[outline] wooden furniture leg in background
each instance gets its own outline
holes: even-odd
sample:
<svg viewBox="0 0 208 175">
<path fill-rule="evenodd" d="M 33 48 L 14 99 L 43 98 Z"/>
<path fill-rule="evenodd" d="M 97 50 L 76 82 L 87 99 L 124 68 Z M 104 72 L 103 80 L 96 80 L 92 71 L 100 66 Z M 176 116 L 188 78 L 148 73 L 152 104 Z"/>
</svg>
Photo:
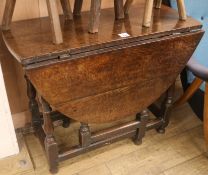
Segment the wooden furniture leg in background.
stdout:
<svg viewBox="0 0 208 175">
<path fill-rule="evenodd" d="M 165 99 L 163 103 L 162 104 L 162 109 L 161 113 L 162 125 L 158 128 L 157 129 L 158 132 L 161 133 L 165 133 L 165 129 L 168 125 L 169 123 L 170 111 L 171 113 L 173 99 L 175 87 L 175 82 L 172 86 L 171 84 L 171 87 L 167 90 Z"/>
<path fill-rule="evenodd" d="M 64 16 L 65 18 L 65 20 L 72 20 L 73 18 L 71 7 L 70 2 L 69 0 L 60 0 L 61 2 L 62 7 Z"/>
<path fill-rule="evenodd" d="M 161 8 L 162 2 L 162 0 L 156 0 L 155 3 L 155 8 L 159 8 L 157 9 Z"/>
<path fill-rule="evenodd" d="M 179 18 L 182 20 L 186 20 L 187 18 L 185 6 L 184 0 L 177 0 L 178 10 L 179 14 Z"/>
<path fill-rule="evenodd" d="M 48 11 L 51 23 L 51 27 L 52 31 L 53 39 L 54 44 L 59 44 L 63 42 L 63 38 L 61 28 L 59 16 L 57 5 L 57 4 L 56 0 L 46 0 L 48 9 Z"/>
<path fill-rule="evenodd" d="M 204 104 L 204 122 L 203 120 L 204 124 L 203 122 L 204 126 L 204 134 L 206 146 L 206 151 L 208 151 L 208 82 L 206 82 L 205 85 L 205 89 Z"/>
<path fill-rule="evenodd" d="M 143 22 L 143 26 L 146 27 L 150 27 L 151 24 L 152 14 L 154 2 L 154 0 L 146 0 L 144 15 Z M 177 0 L 178 11 L 180 20 L 186 20 L 187 18 L 185 6 L 184 0 Z M 155 8 L 161 8 L 162 0 L 156 0 L 155 3 Z"/>
<path fill-rule="evenodd" d="M 141 122 L 141 126 L 137 129 L 136 136 L 134 142 L 137 146 L 138 145 L 142 144 L 142 139 L 145 135 L 147 122 L 148 122 L 149 116 L 147 110 L 143 110 L 141 113 L 137 114 L 136 119 L 137 117 L 137 120 Z"/>
<path fill-rule="evenodd" d="M 180 20 L 186 20 L 187 18 L 185 4 L 184 0 L 177 0 L 178 11 Z M 155 7 L 157 8 L 161 8 L 162 0 L 156 0 Z"/>
<path fill-rule="evenodd" d="M 117 19 L 124 19 L 124 13 L 123 0 L 114 0 L 114 4 L 115 18 L 115 19 L 119 20 Z"/>
<path fill-rule="evenodd" d="M 41 102 L 43 113 L 43 118 L 44 122 L 43 127 L 46 137 L 45 138 L 45 142 L 44 140 L 46 154 L 47 156 L 50 169 L 50 172 L 53 173 L 57 173 L 58 171 L 58 145 L 56 141 L 55 142 L 54 134 L 54 130 L 53 125 L 50 114 L 51 114 L 52 110 L 49 104 L 42 98 L 41 97 Z"/>
<path fill-rule="evenodd" d="M 203 82 L 203 80 L 200 80 L 202 79 L 196 77 L 192 83 L 180 98 L 175 102 L 173 106 L 176 107 L 182 105 L 188 101 L 199 88 Z"/>
<path fill-rule="evenodd" d="M 81 12 L 83 1 L 83 0 L 75 0 L 74 4 L 73 15 L 78 16 L 82 15 L 81 14 Z"/>
<path fill-rule="evenodd" d="M 34 87 L 27 77 L 26 75 L 25 77 L 27 85 L 27 95 L 29 99 L 29 109 L 31 113 L 32 117 L 32 125 L 35 131 L 37 131 L 41 126 L 41 122 L 42 124 L 41 120 L 40 116 L 41 116 L 39 109 L 37 100 L 36 99 L 36 91 Z"/>
<path fill-rule="evenodd" d="M 146 0 L 145 9 L 144 11 L 143 24 L 144 27 L 150 27 L 151 23 L 152 17 L 153 8 L 154 0 Z"/>
<path fill-rule="evenodd" d="M 90 18 L 89 21 L 89 33 L 94 33 L 98 32 L 100 18 L 101 6 L 101 0 L 91 0 Z"/>
<path fill-rule="evenodd" d="M 4 12 L 2 22 L 2 30 L 9 30 L 10 28 L 11 20 L 12 22 L 12 17 L 13 15 L 16 2 L 16 0 L 6 0 L 6 3 Z"/>
<path fill-rule="evenodd" d="M 129 11 L 129 9 L 131 5 L 133 2 L 133 0 L 126 0 L 125 4 L 124 5 L 124 14 L 127 15 Z"/>
</svg>

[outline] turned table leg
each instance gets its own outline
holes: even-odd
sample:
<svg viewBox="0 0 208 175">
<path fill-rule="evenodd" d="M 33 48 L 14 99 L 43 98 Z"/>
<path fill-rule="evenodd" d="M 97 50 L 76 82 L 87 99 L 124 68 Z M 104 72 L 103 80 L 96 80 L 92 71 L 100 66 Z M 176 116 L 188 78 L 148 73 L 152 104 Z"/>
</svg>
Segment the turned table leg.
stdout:
<svg viewBox="0 0 208 175">
<path fill-rule="evenodd" d="M 88 147 L 91 143 L 91 134 L 90 129 L 88 125 L 89 124 L 81 123 L 81 125 L 79 131 L 79 138 L 80 146 L 83 147 Z"/>
<path fill-rule="evenodd" d="M 137 130 L 136 136 L 134 141 L 136 145 L 137 144 L 138 145 L 142 143 L 142 138 L 145 136 L 146 126 L 149 116 L 147 110 L 143 110 L 141 113 L 137 114 L 137 120 L 141 122 L 141 124 L 139 128 Z"/>
<path fill-rule="evenodd" d="M 73 18 L 72 12 L 71 9 L 70 0 L 60 0 L 61 2 L 62 7 L 64 16 L 65 18 L 65 20 L 72 20 Z"/>
<path fill-rule="evenodd" d="M 124 19 L 124 11 L 123 4 L 123 0 L 114 0 L 114 7 L 115 15 L 115 19 Z"/>
<path fill-rule="evenodd" d="M 168 125 L 169 123 L 169 119 L 172 106 L 173 102 L 173 98 L 174 94 L 175 84 L 174 84 L 167 90 L 166 95 L 166 97 L 163 103 L 162 104 L 162 111 L 161 113 L 162 125 L 156 130 L 160 133 L 165 133 L 165 129 Z"/>
<path fill-rule="evenodd" d="M 143 24 L 144 27 L 150 27 L 151 23 L 152 15 L 153 8 L 154 0 L 146 0 L 145 9 L 144 11 Z"/>
<path fill-rule="evenodd" d="M 75 0 L 74 4 L 73 15 L 78 16 L 82 15 L 81 14 L 81 12 L 83 1 L 83 0 Z"/>
<path fill-rule="evenodd" d="M 52 110 L 48 103 L 42 98 L 41 97 L 41 101 L 43 113 L 43 119 L 44 121 L 43 128 L 46 135 L 44 143 L 45 145 L 46 154 L 48 159 L 50 170 L 51 173 L 57 173 L 58 169 L 58 145 L 56 141 L 55 142 L 54 134 L 54 130 L 53 125 L 50 114 L 51 114 Z"/>
<path fill-rule="evenodd" d="M 16 2 L 16 0 L 6 0 L 6 3 L 4 12 L 2 22 L 2 30 L 9 30 L 10 28 L 11 20 L 12 22 L 12 17 L 13 15 Z"/>
<path fill-rule="evenodd" d="M 57 5 L 57 4 L 56 0 L 46 0 L 48 9 L 48 11 L 51 23 L 51 27 L 52 31 L 53 39 L 54 44 L 58 44 L 63 43 L 63 38 L 61 28 L 59 16 Z"/>
<path fill-rule="evenodd" d="M 89 23 L 89 31 L 90 33 L 94 33 L 98 32 L 100 18 L 101 4 L 101 0 L 91 0 L 90 18 Z"/>
<path fill-rule="evenodd" d="M 27 95 L 29 99 L 29 109 L 31 113 L 32 117 L 32 125 L 34 129 L 35 130 L 39 128 L 40 126 L 41 128 L 41 121 L 39 109 L 37 100 L 36 99 L 36 91 L 34 87 L 27 77 L 26 75 L 25 77 L 27 85 Z"/>
</svg>

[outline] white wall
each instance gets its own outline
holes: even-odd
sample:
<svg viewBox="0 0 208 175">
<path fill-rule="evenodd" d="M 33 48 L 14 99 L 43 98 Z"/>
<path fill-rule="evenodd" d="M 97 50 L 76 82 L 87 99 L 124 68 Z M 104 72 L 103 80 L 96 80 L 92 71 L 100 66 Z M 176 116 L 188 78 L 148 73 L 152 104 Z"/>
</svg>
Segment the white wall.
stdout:
<svg viewBox="0 0 208 175">
<path fill-rule="evenodd" d="M 7 97 L 4 80 L 2 71 L 1 62 L 0 64 L 0 158 L 2 158 L 19 153 L 19 150 L 15 132 L 14 129 L 11 113 Z"/>
</svg>

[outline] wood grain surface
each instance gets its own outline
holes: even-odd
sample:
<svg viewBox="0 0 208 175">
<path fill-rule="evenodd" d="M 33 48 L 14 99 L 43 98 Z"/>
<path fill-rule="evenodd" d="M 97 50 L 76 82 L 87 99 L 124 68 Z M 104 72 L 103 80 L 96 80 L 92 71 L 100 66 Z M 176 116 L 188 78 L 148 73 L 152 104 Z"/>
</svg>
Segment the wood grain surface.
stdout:
<svg viewBox="0 0 208 175">
<path fill-rule="evenodd" d="M 57 58 L 62 54 L 75 54 L 78 52 L 84 52 L 100 48 L 104 44 L 107 46 L 117 45 L 119 43 L 134 40 L 144 39 L 144 37 L 152 37 L 149 35 L 167 35 L 173 32 L 181 32 L 185 30 L 189 30 L 192 28 L 198 28 L 202 25 L 192 18 L 188 18 L 185 22 L 178 20 L 178 13 L 172 9 L 164 6 L 161 10 L 155 10 L 152 26 L 148 29 L 142 27 L 144 4 L 144 0 L 142 0 L 133 5 L 129 13 L 129 17 L 123 21 L 115 22 L 114 15 L 114 8 L 101 10 L 100 28 L 98 34 L 93 35 L 88 33 L 88 28 L 89 12 L 83 12 L 81 17 L 73 21 L 77 24 L 75 26 L 72 21 L 64 25 L 64 16 L 61 21 L 64 43 L 58 46 L 54 45 L 51 41 L 52 34 L 50 28 L 50 22 L 48 18 L 44 18 L 12 23 L 10 32 L 4 32 L 4 38 L 10 51 L 22 64 L 26 64 L 43 60 L 47 57 L 47 60 Z M 117 34 L 126 32 L 131 36 L 127 38 L 122 38 Z"/>
<path fill-rule="evenodd" d="M 47 66 L 31 69 L 26 71 L 27 75 L 41 95 L 55 108 L 66 115 L 76 120 L 89 123 L 95 123 L 108 122 L 119 119 L 131 114 L 135 114 L 152 103 L 172 84 L 191 56 L 202 36 L 202 32 L 197 32 L 192 34 L 188 34 L 181 36 L 157 41 L 132 47 L 122 49 L 97 55 L 69 60 Z"/>
<path fill-rule="evenodd" d="M 144 9 L 144 1 L 141 1 L 133 7 L 129 13 L 129 17 L 124 21 L 115 22 L 112 16 L 114 9 L 106 9 L 102 11 L 101 24 L 99 33 L 94 35 L 88 33 L 88 13 L 83 13 L 83 15 L 72 23 L 65 24 L 63 32 L 64 38 L 64 43 L 59 46 L 51 45 L 47 18 L 19 22 L 12 24 L 10 32 L 3 32 L 4 40 L 8 48 L 15 58 L 20 61 L 25 69 L 27 75 L 41 96 L 53 107 L 57 110 L 70 117 L 81 122 L 92 123 L 98 123 L 109 122 L 123 118 L 129 115 L 135 114 L 148 106 L 156 100 L 174 81 L 187 62 L 194 51 L 203 34 L 201 30 L 201 24 L 189 17 L 186 22 L 178 20 L 178 13 L 167 7 L 161 8 L 159 16 L 156 11 L 151 29 L 142 28 L 142 18 L 143 11 L 138 11 L 138 8 Z M 127 32 L 132 35 L 126 38 L 121 38 L 118 34 L 129 31 Z"/>
</svg>

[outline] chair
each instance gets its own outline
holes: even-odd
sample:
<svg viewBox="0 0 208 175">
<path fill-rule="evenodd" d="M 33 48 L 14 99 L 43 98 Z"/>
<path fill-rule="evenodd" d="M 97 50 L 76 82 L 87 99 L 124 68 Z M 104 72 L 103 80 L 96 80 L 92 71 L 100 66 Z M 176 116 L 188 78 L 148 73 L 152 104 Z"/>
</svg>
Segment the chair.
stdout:
<svg viewBox="0 0 208 175">
<path fill-rule="evenodd" d="M 205 82 L 204 101 L 204 113 L 203 117 L 204 127 L 204 133 L 206 145 L 208 146 L 208 68 L 199 63 L 192 57 L 189 61 L 187 65 L 187 69 L 193 73 L 196 77 L 191 84 L 186 90 L 182 96 L 174 103 L 174 107 L 176 107 L 182 105 L 187 102 L 200 87 L 201 86 L 203 82 Z"/>
<path fill-rule="evenodd" d="M 200 112 L 196 110 L 196 106 L 202 110 L 203 110 L 204 130 L 205 141 L 208 149 L 208 60 L 205 59 L 208 55 L 207 49 L 208 39 L 208 26 L 207 22 L 208 16 L 208 7 L 207 0 L 197 0 L 199 1 L 191 0 L 185 0 L 188 15 L 189 15 L 198 20 L 202 22 L 204 30 L 205 30 L 205 34 L 203 38 L 197 48 L 195 52 L 187 64 L 186 68 L 183 72 L 182 77 L 186 76 L 184 80 L 187 82 L 182 82 L 184 88 L 186 89 L 183 95 L 174 103 L 174 107 L 180 106 L 181 105 L 188 101 L 190 102 L 192 108 L 198 116 L 200 115 L 201 111 Z M 175 4 L 174 0 L 170 0 L 169 3 L 173 8 L 176 8 L 176 4 Z M 199 102 L 197 101 L 193 101 L 192 96 L 193 96 L 198 98 L 196 99 L 201 101 Z M 204 95 L 204 101 L 202 104 L 204 106 L 200 106 L 202 100 L 203 102 L 203 96 L 201 95 Z M 184 86 L 188 85 L 187 88 Z M 196 104 L 191 103 L 194 102 Z M 197 96 L 196 95 L 197 92 Z"/>
</svg>

